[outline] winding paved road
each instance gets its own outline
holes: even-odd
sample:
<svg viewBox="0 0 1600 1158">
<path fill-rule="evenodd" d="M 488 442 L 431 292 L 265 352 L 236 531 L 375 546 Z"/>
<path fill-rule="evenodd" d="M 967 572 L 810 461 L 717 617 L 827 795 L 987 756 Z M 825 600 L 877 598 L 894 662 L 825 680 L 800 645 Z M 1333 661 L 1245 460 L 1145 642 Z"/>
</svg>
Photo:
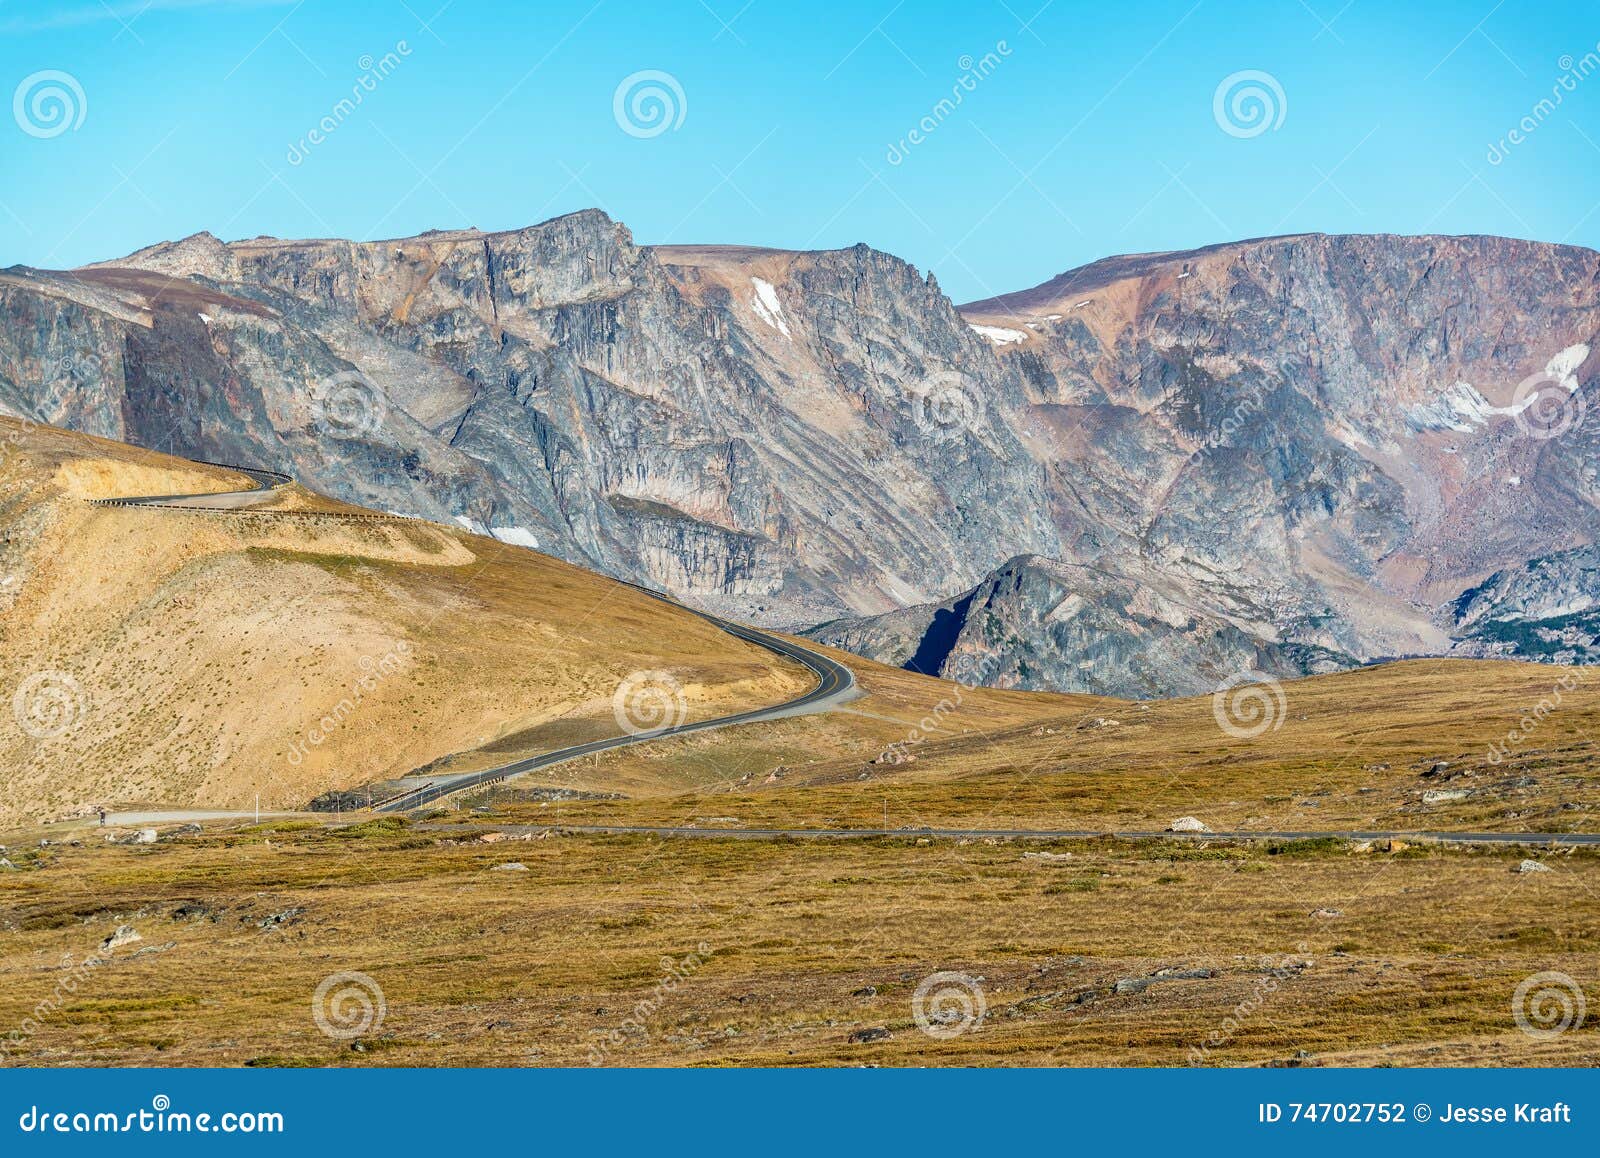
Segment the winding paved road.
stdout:
<svg viewBox="0 0 1600 1158">
<path fill-rule="evenodd" d="M 412 810 L 454 794 L 523 773 L 611 749 L 682 734 L 813 713 L 854 698 L 859 694 L 853 673 L 844 664 L 789 640 L 689 607 L 662 593 L 639 584 L 615 580 L 705 620 L 727 633 L 803 665 L 818 677 L 817 685 L 806 694 L 774 706 L 571 746 L 475 772 L 440 779 L 438 783 L 425 785 L 377 805 L 373 811 L 396 812 Z M 293 481 L 287 474 L 220 463 L 202 463 L 243 474 L 257 484 L 249 490 L 185 495 L 144 496 L 91 500 L 96 505 L 149 506 L 188 510 L 242 510 L 263 501 L 271 492 Z"/>
<path fill-rule="evenodd" d="M 812 713 L 850 700 L 858 694 L 853 674 L 847 667 L 826 656 L 782 638 L 693 608 L 641 585 L 625 584 L 710 622 L 727 633 L 802 664 L 818 677 L 818 684 L 807 694 L 774 706 L 632 734 L 625 734 L 556 750 L 422 787 L 378 805 L 373 811 L 394 812 L 411 810 L 455 793 L 606 750 L 694 732 Z"/>
<path fill-rule="evenodd" d="M 201 465 L 217 467 L 247 476 L 256 484 L 253 488 L 241 491 L 211 492 L 196 494 L 121 497 L 90 500 L 93 506 L 155 506 L 182 509 L 229 510 L 244 509 L 265 500 L 272 492 L 292 482 L 290 476 L 277 472 L 194 460 Z"/>
<path fill-rule="evenodd" d="M 1246 830 L 1193 833 L 1158 831 L 1126 831 L 979 829 L 714 829 L 661 826 L 560 825 L 556 826 L 493 826 L 503 831 L 532 832 L 553 830 L 601 834 L 646 834 L 675 837 L 762 840 L 872 838 L 885 836 L 972 839 L 1086 840 L 1107 837 L 1125 840 L 1289 840 L 1320 839 L 1433 841 L 1488 845 L 1600 846 L 1600 834 L 1454 832 Z M 818 684 L 806 694 L 778 705 L 634 734 L 627 734 L 560 749 L 427 785 L 381 803 L 373 811 L 396 812 L 412 810 L 458 792 L 607 750 L 683 734 L 810 713 L 845 702 L 859 694 L 851 669 L 825 655 L 783 638 L 683 605 L 671 597 L 640 584 L 625 584 L 706 620 L 727 633 L 804 665 L 818 677 Z M 193 495 L 150 496 L 94 500 L 99 505 L 165 506 L 180 509 L 242 510 L 293 480 L 281 473 L 216 463 L 204 463 L 244 474 L 257 484 L 251 490 Z M 459 826 L 437 825 L 428 827 L 444 830 Z"/>
</svg>

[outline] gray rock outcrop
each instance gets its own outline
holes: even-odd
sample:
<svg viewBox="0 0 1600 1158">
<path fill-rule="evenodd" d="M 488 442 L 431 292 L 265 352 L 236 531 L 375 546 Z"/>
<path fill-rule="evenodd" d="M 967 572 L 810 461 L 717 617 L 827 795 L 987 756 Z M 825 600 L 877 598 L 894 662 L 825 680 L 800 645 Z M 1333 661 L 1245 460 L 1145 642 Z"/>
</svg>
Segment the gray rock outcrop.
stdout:
<svg viewBox="0 0 1600 1158">
<path fill-rule="evenodd" d="M 956 309 L 931 277 L 866 246 L 827 252 L 641 245 L 602 212 L 585 211 L 512 232 L 452 231 L 382 242 L 183 239 L 79 271 L 0 271 L 0 410 L 188 456 L 286 469 L 311 487 L 364 505 L 447 521 L 664 589 L 719 612 L 790 628 L 828 621 L 817 636 L 889 661 L 1006 686 L 1152 696 L 1205 690 L 1245 668 L 1284 678 L 1381 657 L 1452 653 L 1588 660 L 1600 474 L 1600 420 L 1584 421 L 1600 344 L 1600 255 L 1584 249 L 1495 238 L 1297 236 L 1100 261 L 1031 290 Z"/>
</svg>

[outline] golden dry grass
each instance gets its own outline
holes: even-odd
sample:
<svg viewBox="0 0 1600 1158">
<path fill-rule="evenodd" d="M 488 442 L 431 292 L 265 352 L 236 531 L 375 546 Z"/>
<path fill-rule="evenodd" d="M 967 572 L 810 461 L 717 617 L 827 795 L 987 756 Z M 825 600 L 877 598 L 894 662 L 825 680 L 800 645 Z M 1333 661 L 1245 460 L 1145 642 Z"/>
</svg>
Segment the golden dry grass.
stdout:
<svg viewBox="0 0 1600 1158">
<path fill-rule="evenodd" d="M 0 875 L 0 1024 L 15 1064 L 241 1065 L 880 1064 L 1593 1064 L 1600 1053 L 1593 1023 L 1541 1042 L 1517 1030 L 1512 996 L 1526 976 L 1558 969 L 1593 991 L 1600 934 L 1600 858 L 1587 852 L 1545 856 L 1552 872 L 1516 874 L 1519 852 L 1426 850 L 1359 855 L 1334 845 L 1254 847 L 937 841 L 763 842 L 574 837 L 492 843 L 420 831 L 387 819 L 344 830 L 271 827 L 174 838 L 152 847 L 109 846 L 97 840 L 17 854 L 21 870 Z M 312 1017 L 312 994 L 326 976 L 358 970 L 382 988 L 387 1014 L 353 1043 L 324 1035 Z M 919 983 L 936 972 L 963 972 L 988 1008 L 981 1027 L 943 1041 L 917 1029 L 913 1001 Z M 86 972 L 80 966 L 122 924 L 141 935 Z M 1211 971 L 1214 976 L 1154 980 L 1142 993 L 1114 993 L 1116 982 L 1165 972 Z M 882 1028 L 889 1037 L 862 1043 L 852 1033 Z M 528 871 L 490 871 L 513 860 Z"/>
<path fill-rule="evenodd" d="M 0 577 L 0 684 L 8 708 L 0 716 L 0 823 L 42 819 L 99 804 L 234 807 L 294 808 L 322 792 L 404 774 L 435 760 L 562 718 L 614 721 L 610 696 L 629 672 L 662 669 L 680 682 L 689 718 L 785 700 L 811 685 L 809 673 L 673 607 L 544 555 L 421 521 L 373 522 L 252 512 L 203 512 L 89 505 L 84 496 L 217 490 L 239 485 L 237 476 L 104 440 L 0 419 Z M 9 707 L 19 688 L 31 704 L 56 694 L 72 726 L 59 734 L 31 736 Z M 340 512 L 351 509 L 301 491 L 282 498 L 288 506 Z"/>
<path fill-rule="evenodd" d="M 568 822 L 678 824 L 709 811 L 760 827 L 913 825 L 1102 831 L 1163 829 L 1177 816 L 1196 815 L 1216 829 L 1596 831 L 1600 817 L 1600 681 L 1591 670 L 1505 662 L 1422 659 L 1285 683 L 1275 726 L 1254 737 L 1229 734 L 1217 724 L 1212 697 L 1142 703 L 971 690 L 850 659 L 870 695 L 839 712 L 612 752 L 582 765 L 563 765 L 542 772 L 537 782 L 585 788 L 628 782 L 649 765 L 658 784 L 676 767 L 689 794 L 638 801 L 564 803 L 560 815 Z M 872 762 L 886 747 L 907 738 L 927 717 L 938 725 L 905 749 L 916 761 L 899 766 Z M 1543 701 L 1549 709 L 1516 742 L 1506 743 Z M 550 810 L 506 809 L 507 816 L 536 820 Z"/>
<path fill-rule="evenodd" d="M 1511 1000 L 1525 977 L 1556 970 L 1592 988 L 1600 936 L 1600 853 L 1538 853 L 1551 872 L 1514 872 L 1525 851 L 1415 847 L 1385 854 L 1332 843 L 1253 845 L 894 838 L 832 842 L 573 836 L 483 842 L 470 827 L 494 820 L 717 826 L 1149 829 L 1193 813 L 1217 828 L 1591 830 L 1600 795 L 1592 740 L 1600 705 L 1586 673 L 1527 664 L 1416 661 L 1290 683 L 1258 736 L 1220 728 L 1211 697 L 1148 704 L 964 688 L 847 657 L 867 695 L 831 713 L 678 738 L 557 767 L 507 786 L 629 793 L 630 800 L 496 801 L 491 816 L 451 811 L 452 828 L 375 818 L 350 826 L 215 827 L 148 846 L 107 845 L 96 830 L 20 830 L 0 874 L 0 1036 L 15 1061 L 33 1064 L 1189 1064 L 1592 1064 L 1595 1024 L 1540 1041 L 1518 1030 Z M 806 674 L 671 607 L 557 561 L 432 524 L 89 507 L 71 492 L 236 486 L 224 473 L 81 436 L 0 426 L 6 617 L 0 628 L 0 688 L 43 669 L 71 672 L 87 691 L 83 719 L 58 738 L 0 732 L 0 823 L 13 827 L 93 802 L 208 805 L 289 804 L 451 756 L 451 769 L 478 766 L 612 731 L 610 693 L 629 670 L 664 667 L 684 683 L 696 716 L 782 700 L 809 684 Z M 312 993 L 332 973 L 370 975 L 386 995 L 386 1018 L 352 1041 L 327 1036 L 312 1017 Z M 914 992 L 936 972 L 963 973 L 988 1007 L 980 1029 L 941 1039 L 916 1027 Z M 314 723 L 399 639 L 415 654 L 297 766 L 283 746 Z M 339 514 L 332 500 L 291 490 L 274 505 Z M 83 965 L 122 924 L 142 938 Z M 898 743 L 910 762 L 878 759 Z"/>
</svg>

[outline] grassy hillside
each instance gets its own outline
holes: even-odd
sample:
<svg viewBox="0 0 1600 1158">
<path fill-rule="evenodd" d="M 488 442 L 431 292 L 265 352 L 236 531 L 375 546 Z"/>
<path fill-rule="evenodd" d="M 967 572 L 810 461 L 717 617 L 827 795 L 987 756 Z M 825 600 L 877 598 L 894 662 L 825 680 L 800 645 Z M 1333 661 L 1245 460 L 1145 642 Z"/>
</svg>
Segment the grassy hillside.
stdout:
<svg viewBox="0 0 1600 1158">
<path fill-rule="evenodd" d="M 378 781 L 554 721 L 578 719 L 615 734 L 612 694 L 631 672 L 664 670 L 680 690 L 686 719 L 780 701 L 811 685 L 808 672 L 636 591 L 535 552 L 427 522 L 346 517 L 360 512 L 295 488 L 266 507 L 236 512 L 93 506 L 86 500 L 124 495 L 220 491 L 249 485 L 239 476 L 100 439 L 0 419 L 0 691 L 0 824 L 33 821 L 98 805 L 235 806 L 298 807 L 320 792 Z"/>
<path fill-rule="evenodd" d="M 1289 682 L 1263 693 L 1261 717 L 1247 721 L 1241 703 L 1205 697 L 1142 703 L 966 689 L 850 658 L 868 695 L 842 712 L 615 751 L 587 764 L 548 768 L 538 782 L 583 788 L 644 778 L 661 766 L 679 767 L 700 792 L 675 798 L 564 803 L 561 818 L 570 822 L 677 824 L 709 811 L 756 826 L 905 825 L 1116 830 L 1163 828 L 1178 816 L 1196 815 L 1215 829 L 1293 830 L 1416 829 L 1567 832 L 1600 829 L 1600 679 L 1594 669 L 1489 661 L 1417 660 Z M 549 810 L 502 802 L 507 818 L 539 819 Z M 909 763 L 878 759 L 898 743 Z"/>
<path fill-rule="evenodd" d="M 1600 856 L 1535 853 L 1550 871 L 1517 873 L 1521 851 L 1411 849 L 1358 853 L 1337 842 L 1260 846 L 931 840 L 756 842 L 575 837 L 486 842 L 471 830 L 430 831 L 389 817 L 343 829 L 282 826 L 176 836 L 152 846 L 56 845 L 14 854 L 20 871 L 0 874 L 0 1023 L 22 1029 L 0 1043 L 21 1064 L 259 1065 L 1190 1064 L 1595 1064 L 1600 1058 L 1593 1023 L 1537 1038 L 1519 1030 L 1513 1001 L 1526 979 L 1555 970 L 1588 984 L 1600 936 Z M 1533 1030 L 1557 1028 L 1559 991 L 1522 1003 Z M 938 975 L 920 1008 L 959 1019 L 919 1029 L 917 991 Z M 123 926 L 141 939 L 101 950 Z M 983 1021 L 960 1020 L 982 997 Z"/>
<path fill-rule="evenodd" d="M 897 836 L 843 841 L 682 839 L 573 833 L 574 823 L 803 827 L 1157 829 L 1190 814 L 1219 829 L 1592 831 L 1600 795 L 1594 748 L 1600 705 L 1587 669 L 1434 659 L 1352 671 L 1237 695 L 1148 703 L 973 689 L 846 657 L 866 694 L 835 711 L 644 744 L 526 775 L 422 817 L 164 827 L 155 844 L 45 819 L 97 804 L 281 806 L 421 768 L 463 770 L 617 731 L 612 693 L 634 671 L 668 671 L 691 718 L 790 698 L 810 677 L 680 610 L 536 553 L 420 521 L 372 519 L 295 488 L 245 512 L 93 507 L 94 496 L 235 489 L 239 477 L 99 440 L 0 423 L 0 686 L 10 698 L 0 748 L 0 1023 L 18 1027 L 0 1046 L 14 1062 L 182 1065 L 689 1064 L 1595 1064 L 1594 1025 L 1544 1033 L 1566 986 L 1586 982 L 1600 937 L 1600 853 L 1318 839 L 1251 843 Z"/>
</svg>

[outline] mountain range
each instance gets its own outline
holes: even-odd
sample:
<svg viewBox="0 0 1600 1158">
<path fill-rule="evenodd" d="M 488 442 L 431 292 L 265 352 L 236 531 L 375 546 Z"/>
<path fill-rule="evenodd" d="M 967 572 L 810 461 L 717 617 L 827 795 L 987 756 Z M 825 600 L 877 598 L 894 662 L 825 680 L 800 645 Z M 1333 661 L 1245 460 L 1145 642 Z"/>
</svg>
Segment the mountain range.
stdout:
<svg viewBox="0 0 1600 1158">
<path fill-rule="evenodd" d="M 1505 238 L 1298 235 L 1107 259 L 1026 290 L 958 307 L 911 264 L 863 245 L 820 253 L 728 246 L 645 246 L 596 209 L 510 232 L 447 231 L 387 242 L 182 239 L 74 271 L 0 270 L 0 411 L 191 458 L 274 468 L 343 501 L 450 523 L 671 592 L 723 615 L 794 629 L 886 662 L 994 686 L 1153 697 L 1203 692 L 1246 671 L 1287 678 L 1403 655 L 1495 655 L 1587 662 L 1600 620 L 1600 561 L 1595 554 L 1600 444 L 1584 412 L 1600 357 L 1600 253 Z"/>
</svg>

